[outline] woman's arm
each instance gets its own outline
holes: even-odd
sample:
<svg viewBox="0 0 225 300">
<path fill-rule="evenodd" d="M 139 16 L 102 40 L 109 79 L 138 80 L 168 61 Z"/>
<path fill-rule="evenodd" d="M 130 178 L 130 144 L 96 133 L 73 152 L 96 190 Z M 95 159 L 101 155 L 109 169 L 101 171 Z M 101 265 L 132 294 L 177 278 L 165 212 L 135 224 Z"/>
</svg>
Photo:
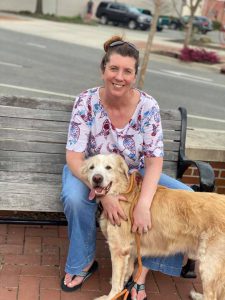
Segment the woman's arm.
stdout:
<svg viewBox="0 0 225 300">
<path fill-rule="evenodd" d="M 138 231 L 140 234 L 147 231 L 151 228 L 151 220 L 150 209 L 153 198 L 156 191 L 158 182 L 162 171 L 163 159 L 162 157 L 153 157 L 149 158 L 145 157 L 145 174 L 143 180 L 142 187 L 139 199 L 137 204 L 134 209 L 133 215 L 134 221 L 132 228 L 133 233 L 134 232 Z"/>
<path fill-rule="evenodd" d="M 90 186 L 86 180 L 85 180 L 83 175 L 81 172 L 81 168 L 83 164 L 85 158 L 85 154 L 82 152 L 77 152 L 69 150 L 66 150 L 66 161 L 69 168 L 73 174 L 75 176 L 85 183 L 90 189 Z"/>
</svg>

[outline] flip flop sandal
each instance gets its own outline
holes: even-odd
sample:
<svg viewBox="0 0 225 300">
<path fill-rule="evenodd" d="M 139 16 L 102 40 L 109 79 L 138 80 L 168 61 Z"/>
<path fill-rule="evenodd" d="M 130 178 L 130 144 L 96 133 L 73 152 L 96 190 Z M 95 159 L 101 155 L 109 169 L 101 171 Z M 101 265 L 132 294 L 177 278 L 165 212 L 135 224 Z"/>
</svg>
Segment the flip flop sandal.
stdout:
<svg viewBox="0 0 225 300">
<path fill-rule="evenodd" d="M 138 284 L 133 282 L 133 280 L 132 276 L 131 276 L 125 286 L 125 288 L 127 288 L 131 293 L 131 289 L 134 288 L 136 289 L 137 293 L 137 295 L 139 291 L 144 290 L 145 290 L 145 284 Z M 127 300 L 132 300 L 131 298 L 131 294 L 130 292 L 127 298 Z M 146 297 L 142 300 L 147 300 L 147 297 Z"/>
<path fill-rule="evenodd" d="M 61 283 L 61 289 L 66 292 L 72 292 L 77 290 L 81 288 L 84 281 L 88 279 L 98 268 L 98 262 L 96 261 L 94 261 L 92 265 L 88 271 L 83 271 L 79 274 L 73 275 L 71 281 L 77 276 L 83 277 L 83 281 L 79 284 L 74 286 L 75 287 L 69 287 L 64 283 L 65 277 L 65 276 L 62 278 Z"/>
</svg>

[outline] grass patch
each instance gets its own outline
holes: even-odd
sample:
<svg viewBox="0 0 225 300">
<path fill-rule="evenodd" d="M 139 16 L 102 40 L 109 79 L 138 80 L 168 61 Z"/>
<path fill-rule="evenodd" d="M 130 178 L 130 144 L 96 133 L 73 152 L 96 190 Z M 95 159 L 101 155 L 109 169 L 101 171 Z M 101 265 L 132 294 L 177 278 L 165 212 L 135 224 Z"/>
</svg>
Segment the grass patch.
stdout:
<svg viewBox="0 0 225 300">
<path fill-rule="evenodd" d="M 57 16 L 53 14 L 37 14 L 27 11 L 20 11 L 19 14 L 36 18 L 48 20 L 52 21 L 68 23 L 77 24 L 93 25 L 94 26 L 98 24 L 98 22 L 94 20 L 87 20 L 83 18 L 79 15 L 75 16 Z"/>
</svg>

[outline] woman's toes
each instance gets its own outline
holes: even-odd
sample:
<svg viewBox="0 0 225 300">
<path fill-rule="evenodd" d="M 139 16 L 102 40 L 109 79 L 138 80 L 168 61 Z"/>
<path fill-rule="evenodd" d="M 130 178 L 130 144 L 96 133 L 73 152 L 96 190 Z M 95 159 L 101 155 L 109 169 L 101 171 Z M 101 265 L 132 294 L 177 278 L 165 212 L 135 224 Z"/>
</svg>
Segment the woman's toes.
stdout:
<svg viewBox="0 0 225 300">
<path fill-rule="evenodd" d="M 72 281 L 72 276 L 70 274 L 66 274 L 64 278 L 64 284 L 67 285 Z"/>
</svg>

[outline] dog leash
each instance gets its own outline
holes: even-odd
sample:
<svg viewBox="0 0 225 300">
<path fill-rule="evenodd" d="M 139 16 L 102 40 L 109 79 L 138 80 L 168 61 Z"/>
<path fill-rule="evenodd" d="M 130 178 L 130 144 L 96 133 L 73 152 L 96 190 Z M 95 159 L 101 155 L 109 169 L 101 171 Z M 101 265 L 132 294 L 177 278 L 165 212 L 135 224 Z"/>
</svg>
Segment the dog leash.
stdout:
<svg viewBox="0 0 225 300">
<path fill-rule="evenodd" d="M 112 300 L 116 300 L 120 298 L 120 297 L 124 295 L 123 300 L 127 300 L 127 298 L 131 290 L 138 280 L 141 274 L 142 270 L 142 263 L 140 251 L 140 234 L 136 232 L 135 235 L 135 239 L 137 251 L 138 267 L 138 269 L 134 279 L 131 283 L 120 292 L 113 297 Z M 134 208 L 137 203 L 141 188 L 141 175 L 136 171 L 131 174 L 130 179 L 130 184 L 128 190 L 123 194 L 129 194 L 135 186 L 137 187 L 137 191 L 136 191 L 132 200 L 131 206 L 130 208 L 129 215 L 131 220 L 131 224 L 133 224 L 133 212 Z"/>
</svg>

